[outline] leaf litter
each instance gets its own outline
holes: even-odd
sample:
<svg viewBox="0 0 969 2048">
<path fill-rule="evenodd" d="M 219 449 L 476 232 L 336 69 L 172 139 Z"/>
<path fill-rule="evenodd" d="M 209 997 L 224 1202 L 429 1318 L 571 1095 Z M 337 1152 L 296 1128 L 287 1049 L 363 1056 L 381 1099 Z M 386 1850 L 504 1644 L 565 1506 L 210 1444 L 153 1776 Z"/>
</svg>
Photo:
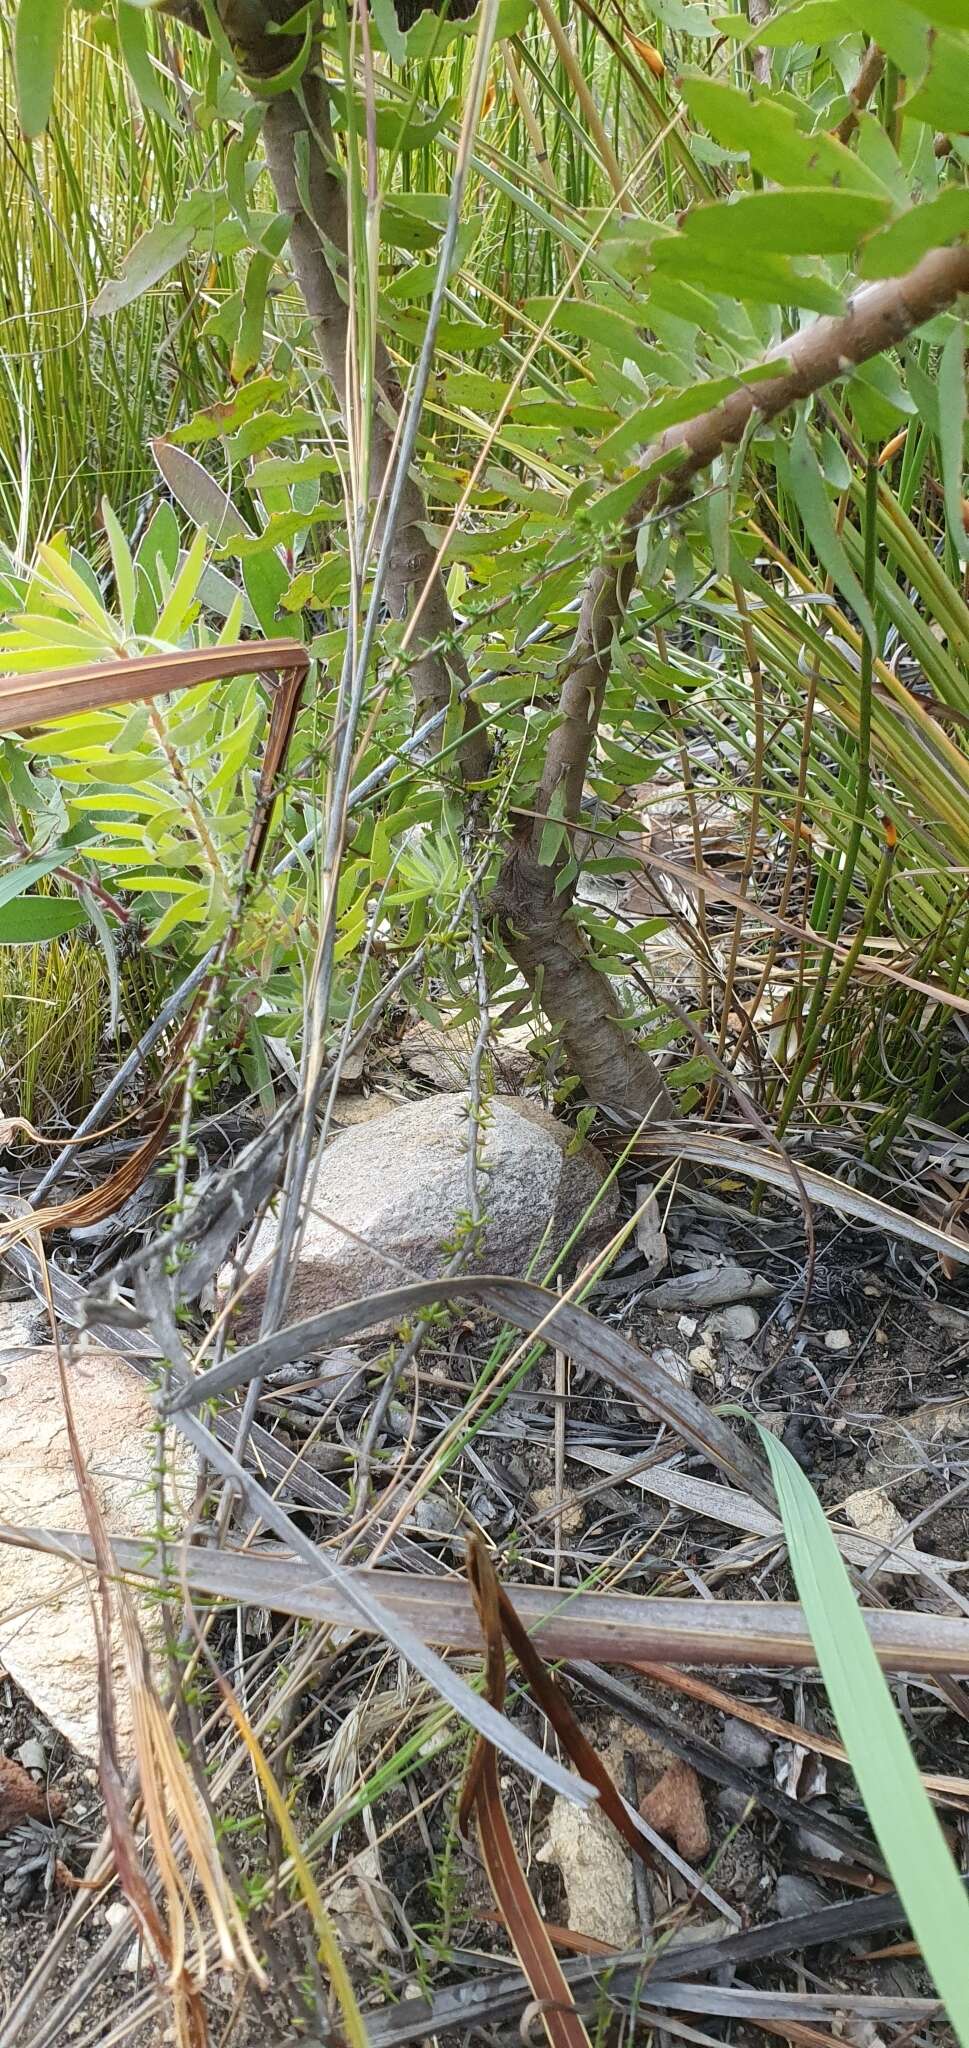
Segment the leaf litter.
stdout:
<svg viewBox="0 0 969 2048">
<path fill-rule="evenodd" d="M 782 1529 L 758 1461 L 720 1407 L 750 1402 L 752 1381 L 778 1352 L 780 1361 L 754 1398 L 775 1430 L 809 1429 L 813 1468 L 856 1571 L 908 1592 L 868 1620 L 890 1661 L 947 1673 L 963 1668 L 959 1605 L 938 1613 L 919 1593 L 913 1517 L 933 1506 L 929 1529 L 944 1528 L 945 1475 L 960 1447 L 958 1399 L 942 1471 L 931 1423 L 898 1438 L 921 1446 L 922 1466 L 884 1496 L 894 1517 L 875 1521 L 860 1502 L 876 1375 L 895 1363 L 864 1336 L 874 1318 L 904 1328 L 913 1413 L 946 1413 L 946 1380 L 932 1377 L 937 1350 L 921 1364 L 906 1295 L 879 1268 L 874 1297 L 855 1289 L 851 1313 L 813 1313 L 795 1359 L 781 1351 L 790 1316 L 776 1261 L 766 1260 L 766 1345 L 710 1329 L 712 1372 L 701 1393 L 654 1362 L 682 1346 L 677 1313 L 650 1300 L 647 1253 L 640 1286 L 592 1318 L 575 1303 L 486 1278 L 406 1289 L 291 1329 L 233 1356 L 192 1390 L 191 1404 L 221 1390 L 219 1446 L 192 1416 L 176 1376 L 165 1404 L 245 1498 L 254 1538 L 247 1549 L 198 1547 L 153 1560 L 115 1546 L 126 1570 L 184 1582 L 220 1642 L 232 1611 L 241 1611 L 248 1662 L 312 1626 L 348 1701 L 382 1682 L 357 1598 L 292 1518 L 301 1501 L 322 1533 L 346 1520 L 353 1437 L 329 1440 L 316 1419 L 335 1398 L 344 1427 L 365 1410 L 375 1348 L 367 1323 L 449 1299 L 453 1312 L 411 1369 L 419 1469 L 489 1353 L 495 1322 L 506 1318 L 527 1342 L 536 1330 L 572 1359 L 564 1444 L 571 1522 L 561 1533 L 562 1593 L 555 1597 L 545 1577 L 552 1559 L 554 1394 L 542 1356 L 447 1468 L 459 1549 L 401 1510 L 401 1488 L 391 1480 L 374 1534 L 389 1530 L 391 1574 L 370 1571 L 369 1617 L 389 1599 L 384 1641 L 395 1647 L 403 1614 L 473 1679 L 480 1666 L 481 1623 L 452 1573 L 460 1549 L 499 1561 L 518 1526 L 508 1600 L 546 1656 L 563 1658 L 561 1700 L 594 1756 L 614 1758 L 616 1713 L 627 1737 L 643 1736 L 666 1762 L 614 1791 L 626 1828 L 537 1792 L 532 1746 L 549 1712 L 549 1695 L 527 1708 L 518 1690 L 528 1670 L 509 1640 L 512 1721 L 530 1736 L 495 1769 L 506 1831 L 488 1794 L 486 1830 L 500 1880 L 491 1906 L 478 1895 L 471 1866 L 447 1911 L 462 1936 L 427 2008 L 402 1979 L 381 2018 L 366 1994 L 375 1964 L 400 1968 L 386 1940 L 419 1923 L 426 1869 L 470 1851 L 448 1846 L 446 1787 L 456 1799 L 460 1751 L 422 1670 L 405 1684 L 402 1729 L 425 1716 L 414 1763 L 385 1782 L 387 1735 L 366 1736 L 323 1834 L 333 1847 L 332 1910 L 363 2000 L 368 2040 L 392 2044 L 428 2032 L 469 2023 L 479 1976 L 488 2016 L 529 2012 L 553 2041 L 588 2039 L 605 1997 L 679 2015 L 825 2028 L 844 2011 L 871 2025 L 926 2025 L 935 2008 L 916 1957 L 903 1990 L 884 1984 L 887 1965 L 851 1963 L 850 1944 L 887 1942 L 906 1924 L 854 1802 L 805 1636 L 793 1625 Z M 275 1753 L 311 1841 L 319 1825 L 313 1774 L 341 1722 L 297 1692 Z M 945 1816 L 969 1807 L 953 1710 L 939 1699 L 922 1726 L 923 1777 Z M 651 1959 L 597 1989 L 588 1971 L 608 1937 L 581 1900 L 575 1871 L 594 1841 L 593 1878 L 616 1899 L 614 1933 Z M 230 1459 L 233 1407 L 256 1377 L 265 1386 L 264 1419 L 250 1438 L 264 1477 L 239 1476 Z M 841 1959 L 836 1992 L 780 1989 L 780 1959 L 822 1942 Z M 529 1948 L 525 1988 L 500 1975 L 505 1935 L 522 1931 L 523 1885 L 552 1944 Z M 853 1335 L 832 1408 L 829 1390 L 805 1402 L 806 1363 L 825 1359 L 825 1330 L 844 1325 Z M 644 1865 L 649 1921 L 639 1911 L 628 1832 L 639 1812 L 654 1838 Z M 736 1662 L 742 1675 L 714 1684 L 697 1671 L 705 1625 L 724 1623 L 714 1663 Z M 769 1747 L 769 1768 L 739 1759 L 723 1738 L 728 1725 L 756 1730 Z M 825 1906 L 779 1918 L 786 1874 L 815 1884 Z M 750 1227 L 739 1222 L 717 1238 L 720 1261 L 752 1267 Z M 929 1570 L 959 1594 L 959 1541 L 941 1555 L 937 1534 Z M 584 1636 L 616 1603 L 640 1639 Z M 327 1390 L 328 1362 L 352 1338 L 361 1369 Z M 135 1360 L 152 1352 L 127 1310 L 112 1333 Z M 73 1314 L 95 1326 L 119 1307 L 74 1297 Z M 726 1988 L 715 1975 L 733 1955 L 745 1981 Z M 492 1510 L 502 1495 L 515 1509 L 507 1537 Z M 374 1862 L 373 1819 L 395 1848 Z M 582 1661 L 620 1655 L 627 1675 Z M 676 1204 L 672 1207 L 674 1257 L 684 1257 Z M 228 1762 L 226 1732 L 213 1753 Z"/>
</svg>

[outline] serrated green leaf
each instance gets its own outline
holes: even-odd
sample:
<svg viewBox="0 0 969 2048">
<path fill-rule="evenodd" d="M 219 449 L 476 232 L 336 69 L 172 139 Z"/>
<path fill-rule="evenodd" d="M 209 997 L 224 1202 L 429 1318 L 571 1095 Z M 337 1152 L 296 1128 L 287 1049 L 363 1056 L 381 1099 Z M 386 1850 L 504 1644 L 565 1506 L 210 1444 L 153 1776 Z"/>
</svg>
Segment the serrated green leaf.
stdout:
<svg viewBox="0 0 969 2048">
<path fill-rule="evenodd" d="M 707 252 L 719 262 L 731 261 L 735 253 L 761 252 L 810 256 L 847 252 L 886 220 L 891 206 L 889 199 L 858 191 L 822 190 L 813 187 L 751 193 L 732 200 L 701 205 L 688 213 L 681 231 L 693 247 Z"/>
<path fill-rule="evenodd" d="M 717 141 L 731 149 L 746 151 L 754 168 L 780 185 L 837 187 L 885 196 L 883 181 L 850 149 L 832 136 L 804 131 L 791 107 L 773 98 L 754 101 L 733 85 L 709 79 L 705 74 L 685 73 L 681 81 L 681 92 L 694 119 L 706 126 Z"/>
<path fill-rule="evenodd" d="M 928 29 L 925 34 L 929 59 L 928 70 L 919 87 L 904 103 L 905 117 L 927 123 L 946 131 L 961 132 L 966 124 L 969 101 L 969 36 L 945 31 Z"/>
<path fill-rule="evenodd" d="M 14 28 L 14 63 L 18 110 L 21 127 L 26 137 L 32 139 L 42 134 L 48 122 L 65 28 L 67 8 L 66 0 L 19 0 Z"/>
<path fill-rule="evenodd" d="M 856 1600 L 845 1566 L 814 1490 L 789 1451 L 767 1428 L 758 1425 L 773 1480 L 795 1581 L 837 1726 L 874 1832 L 924 1958 L 962 2048 L 969 2048 L 969 1976 L 964 1965 L 969 1946 L 969 1901 L 925 1788 Z"/>
<path fill-rule="evenodd" d="M 407 60 L 407 40 L 399 26 L 393 0 L 370 0 L 370 8 L 376 28 L 385 49 L 393 64 L 400 66 Z"/>
</svg>

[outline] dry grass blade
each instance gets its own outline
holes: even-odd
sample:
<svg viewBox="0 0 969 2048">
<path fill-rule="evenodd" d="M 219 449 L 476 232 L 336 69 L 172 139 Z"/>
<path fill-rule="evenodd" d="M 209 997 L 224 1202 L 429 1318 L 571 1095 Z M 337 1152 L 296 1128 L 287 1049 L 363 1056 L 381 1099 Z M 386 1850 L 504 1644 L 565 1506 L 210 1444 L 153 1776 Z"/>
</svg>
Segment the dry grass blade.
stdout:
<svg viewBox="0 0 969 2048">
<path fill-rule="evenodd" d="M 545 1655 L 636 1666 L 645 1661 L 737 1667 L 814 1667 L 816 1656 L 801 1608 L 793 1604 L 667 1598 L 605 1593 L 560 1592 L 516 1584 L 505 1588 L 519 1619 Z M 276 1610 L 309 1620 L 393 1634 L 393 1620 L 428 1641 L 459 1652 L 480 1648 L 480 1635 L 468 1589 L 458 1581 L 350 1567 L 330 1577 L 331 1565 L 257 1487 L 258 1511 L 268 1521 L 261 1502 L 273 1507 L 286 1541 L 299 1536 L 300 1558 L 281 1559 L 278 1554 L 188 1549 L 183 1555 L 187 1582 L 195 1594 Z M 865 1626 L 884 1669 L 969 1674 L 969 1623 L 962 1618 L 900 1610 L 864 1610 Z M 0 1541 L 91 1562 L 92 1552 L 88 1541 L 77 1534 L 0 1524 Z M 145 1543 L 113 1539 L 116 1569 L 132 1576 L 168 1583 L 171 1561 Z M 357 1593 L 367 1592 L 383 1609 L 382 1626 L 362 1618 Z M 314 1561 L 301 1559 L 309 1548 Z"/>
<path fill-rule="evenodd" d="M 374 1590 L 379 1575 L 367 1571 L 353 1572 L 335 1562 L 325 1549 L 313 1543 L 273 1497 L 196 1417 L 181 1413 L 176 1424 L 215 1473 L 235 1487 L 256 1517 L 305 1562 L 317 1584 L 327 1584 L 349 1615 L 350 1624 L 380 1635 L 424 1678 L 450 1707 L 514 1760 L 578 1806 L 591 1802 L 592 1788 L 563 1769 L 484 1700 L 434 1652 L 402 1612 L 388 1608 Z"/>
<path fill-rule="evenodd" d="M 561 1686 L 546 1667 L 527 1630 L 521 1624 L 513 1602 L 497 1578 L 486 1549 L 480 1539 L 474 1537 L 469 1547 L 469 1575 L 473 1587 L 494 1579 L 500 1626 L 535 1698 L 553 1726 L 565 1750 L 585 1778 L 597 1787 L 601 1806 L 618 1831 L 646 1863 L 653 1863 L 652 1851 L 631 1810 L 626 1806 L 601 1758 L 586 1737 Z"/>
<path fill-rule="evenodd" d="M 805 1164 L 798 1170 L 811 1200 L 886 1233 L 887 1237 L 904 1239 L 933 1253 L 941 1260 L 951 1259 L 959 1264 L 969 1264 L 969 1242 L 917 1219 Z M 766 1149 L 747 1142 L 730 1131 L 706 1131 L 701 1127 L 677 1125 L 675 1129 L 642 1131 L 635 1141 L 635 1153 L 662 1156 L 672 1152 L 718 1168 L 728 1167 L 746 1177 L 790 1194 L 792 1181 L 789 1172 Z"/>
<path fill-rule="evenodd" d="M 337 1342 L 378 1323 L 415 1319 L 422 1309 L 447 1301 L 473 1300 L 506 1322 L 557 1347 L 642 1404 L 753 1495 L 771 1506 L 773 1498 L 763 1466 L 728 1425 L 611 1326 L 600 1324 L 590 1313 L 530 1282 L 492 1276 L 452 1277 L 416 1283 L 339 1307 L 259 1340 L 177 1390 L 170 1400 L 168 1412 L 174 1414 Z"/>
<path fill-rule="evenodd" d="M 34 676 L 13 675 L 0 678 L 0 731 L 17 731 L 39 722 L 126 702 L 143 702 L 171 692 L 196 687 L 204 683 L 252 673 L 294 672 L 305 678 L 310 664 L 307 649 L 295 640 L 281 639 L 131 657 L 107 662 L 75 666 Z"/>
<path fill-rule="evenodd" d="M 485 1738 L 479 1737 L 462 1790 L 458 1818 L 459 1829 L 465 1833 L 472 1811 L 476 1815 L 481 1846 L 493 1895 L 528 1982 L 551 2048 L 591 2048 L 588 2033 L 576 2010 L 568 1985 L 525 1878 L 502 1802 L 495 1747 Z M 507 1685 L 498 1584 L 486 1547 L 476 1543 L 468 1553 L 469 1578 L 486 1650 L 487 1697 L 497 1712 L 502 1710 Z"/>
<path fill-rule="evenodd" d="M 224 1877 L 208 1815 L 201 1806 L 156 1689 L 128 1586 L 117 1587 L 126 1671 L 131 1692 L 136 1753 L 148 1832 L 156 1861 L 165 1910 L 162 1914 L 146 1878 L 132 1826 L 118 1752 L 111 1671 L 112 1563 L 110 1544 L 95 1486 L 91 1483 L 75 1426 L 67 1373 L 57 1346 L 63 1404 L 72 1461 L 97 1567 L 99 1601 L 93 1604 L 97 1650 L 100 1740 L 100 1780 L 118 1877 L 151 1956 L 171 1995 L 176 2039 L 180 2048 L 201 2048 L 208 2035 L 199 1995 L 206 1977 L 204 1934 L 194 1894 L 199 1887 L 212 1915 L 224 1968 L 244 1967 L 260 1984 L 266 1982 Z M 174 1836 L 181 1839 L 183 1854 L 175 1851 Z M 189 1954 L 189 1936 L 193 1937 L 194 1957 Z"/>
</svg>

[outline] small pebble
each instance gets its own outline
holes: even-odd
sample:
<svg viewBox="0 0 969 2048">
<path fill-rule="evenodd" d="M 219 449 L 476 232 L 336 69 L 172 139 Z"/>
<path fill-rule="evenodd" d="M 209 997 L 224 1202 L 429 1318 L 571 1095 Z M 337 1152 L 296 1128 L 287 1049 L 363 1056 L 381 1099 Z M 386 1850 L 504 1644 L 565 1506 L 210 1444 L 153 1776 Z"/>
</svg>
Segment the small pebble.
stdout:
<svg viewBox="0 0 969 2048">
<path fill-rule="evenodd" d="M 678 1331 L 684 1338 L 689 1339 L 695 1335 L 698 1327 L 698 1322 L 696 1318 L 686 1315 L 682 1315 L 678 1318 L 677 1327 Z"/>
<path fill-rule="evenodd" d="M 452 1535 L 458 1526 L 460 1518 L 457 1510 L 446 1501 L 425 1497 L 418 1502 L 414 1511 L 414 1519 L 418 1528 L 428 1533 L 440 1535 Z"/>
<path fill-rule="evenodd" d="M 783 1873 L 778 1877 L 773 1896 L 773 1906 L 778 1918 L 794 1917 L 814 1912 L 831 1904 L 831 1900 L 812 1878 L 796 1873 Z"/>
<path fill-rule="evenodd" d="M 723 1729 L 720 1744 L 722 1751 L 734 1761 L 748 1768 L 762 1769 L 769 1764 L 772 1752 L 772 1743 L 763 1731 L 745 1722 L 728 1718 Z"/>
<path fill-rule="evenodd" d="M 728 1342 L 749 1342 L 757 1335 L 760 1325 L 760 1319 L 757 1311 L 751 1303 L 737 1303 L 725 1307 L 709 1317 L 704 1327 L 704 1335 L 707 1340 L 718 1336 Z"/>
<path fill-rule="evenodd" d="M 47 1756 L 44 1746 L 37 1738 L 29 1738 L 16 1750 L 16 1756 L 26 1770 L 47 1774 Z"/>
<path fill-rule="evenodd" d="M 716 1805 L 726 1821 L 731 1825 L 742 1822 L 750 1804 L 750 1797 L 738 1788 L 727 1786 L 719 1789 L 716 1795 Z"/>
<path fill-rule="evenodd" d="M 824 1340 L 825 1348 L 833 1352 L 840 1352 L 850 1348 L 852 1343 L 850 1332 L 845 1328 L 827 1330 Z"/>
</svg>

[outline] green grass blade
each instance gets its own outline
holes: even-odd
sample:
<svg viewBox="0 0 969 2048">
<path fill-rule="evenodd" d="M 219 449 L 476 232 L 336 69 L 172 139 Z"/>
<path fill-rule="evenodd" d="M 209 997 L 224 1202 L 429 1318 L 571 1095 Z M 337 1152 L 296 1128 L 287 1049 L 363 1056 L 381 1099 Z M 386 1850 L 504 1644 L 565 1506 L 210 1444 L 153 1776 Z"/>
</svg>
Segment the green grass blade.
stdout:
<svg viewBox="0 0 969 2048">
<path fill-rule="evenodd" d="M 837 1725 L 874 1832 L 924 1958 L 962 2048 L 969 2048 L 969 1901 L 923 1785 L 906 1736 L 866 1630 L 847 1573 L 814 1490 L 788 1450 L 766 1428 L 760 1427 L 787 1539 L 793 1574 Z"/>
</svg>

